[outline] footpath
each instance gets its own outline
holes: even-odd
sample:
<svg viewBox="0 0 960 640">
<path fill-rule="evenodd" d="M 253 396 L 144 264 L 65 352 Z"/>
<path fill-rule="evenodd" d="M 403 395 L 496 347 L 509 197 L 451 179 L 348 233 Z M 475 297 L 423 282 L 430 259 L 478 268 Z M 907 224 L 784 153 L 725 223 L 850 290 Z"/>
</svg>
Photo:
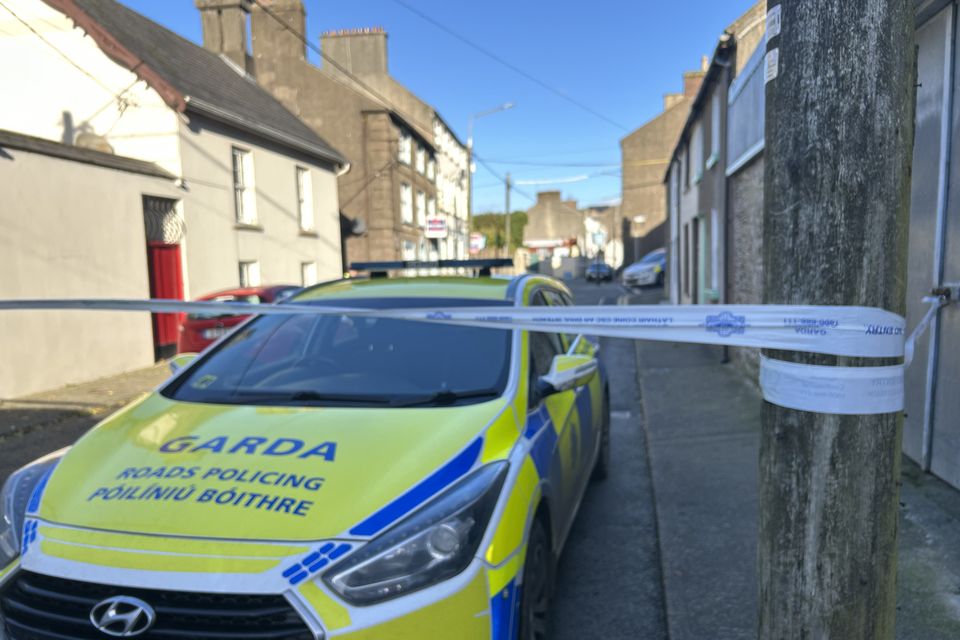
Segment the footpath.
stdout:
<svg viewBox="0 0 960 640">
<path fill-rule="evenodd" d="M 71 444 L 98 422 L 134 399 L 157 386 L 171 374 L 166 362 L 155 366 L 102 379 L 16 399 L 0 399 L 0 482 L 19 467 L 37 458 Z"/>
<path fill-rule="evenodd" d="M 667 623 L 671 640 L 756 639 L 757 584 L 758 468 L 761 398 L 758 388 L 729 364 L 722 364 L 719 348 L 669 343 L 635 342 L 658 525 Z M 960 493 L 903 458 L 897 597 L 897 640 L 944 640 L 960 638 Z"/>
</svg>

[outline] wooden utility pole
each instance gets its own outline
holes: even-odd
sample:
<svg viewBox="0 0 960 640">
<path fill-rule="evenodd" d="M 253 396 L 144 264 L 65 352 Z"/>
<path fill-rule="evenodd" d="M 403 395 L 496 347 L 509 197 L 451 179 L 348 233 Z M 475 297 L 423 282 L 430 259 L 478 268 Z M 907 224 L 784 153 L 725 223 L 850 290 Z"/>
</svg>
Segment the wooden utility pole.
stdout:
<svg viewBox="0 0 960 640">
<path fill-rule="evenodd" d="M 765 303 L 875 306 L 904 314 L 908 215 L 914 120 L 915 51 L 913 41 L 913 0 L 770 0 L 771 26 L 779 9 L 781 31 L 768 30 L 767 57 L 764 237 Z M 764 402 L 760 460 L 759 637 L 765 639 L 893 640 L 894 635 L 898 505 L 902 416 L 896 413 L 867 416 L 844 416 L 795 411 Z M 897 361 L 835 357 L 767 350 L 768 357 L 812 364 L 855 366 L 893 364 Z"/>
</svg>

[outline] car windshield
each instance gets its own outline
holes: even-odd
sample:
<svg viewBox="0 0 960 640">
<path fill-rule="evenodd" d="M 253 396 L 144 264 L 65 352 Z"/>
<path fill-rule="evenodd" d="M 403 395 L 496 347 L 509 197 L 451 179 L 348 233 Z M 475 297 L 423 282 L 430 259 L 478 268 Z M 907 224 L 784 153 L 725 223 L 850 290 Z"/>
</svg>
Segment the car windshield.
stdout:
<svg viewBox="0 0 960 640">
<path fill-rule="evenodd" d="M 647 264 L 654 263 L 662 261 L 666 253 L 661 251 L 657 251 L 652 253 L 651 253 L 642 258 L 638 264 Z"/>
<path fill-rule="evenodd" d="M 253 404 L 291 406 L 438 406 L 481 402 L 503 395 L 509 371 L 511 331 L 499 329 L 473 328 L 433 323 L 339 315 L 280 315 L 260 316 L 240 329 L 161 392 L 166 396 L 181 401 L 224 404 Z M 508 301 L 481 301 L 465 299 L 373 299 L 312 301 L 308 304 L 365 308 L 394 308 L 508 305 Z"/>
</svg>

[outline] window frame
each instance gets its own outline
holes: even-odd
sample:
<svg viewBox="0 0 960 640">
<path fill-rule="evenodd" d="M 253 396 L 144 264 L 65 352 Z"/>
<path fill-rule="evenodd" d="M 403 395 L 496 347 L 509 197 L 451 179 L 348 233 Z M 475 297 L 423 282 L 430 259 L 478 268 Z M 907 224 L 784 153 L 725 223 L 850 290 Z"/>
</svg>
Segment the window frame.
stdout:
<svg viewBox="0 0 960 640">
<path fill-rule="evenodd" d="M 235 210 L 235 220 L 237 224 L 248 226 L 259 226 L 259 219 L 256 206 L 255 171 L 252 150 L 237 146 L 231 146 L 232 176 Z"/>
<path fill-rule="evenodd" d="M 309 168 L 299 165 L 295 166 L 296 176 L 297 193 L 298 207 L 298 217 L 300 230 L 306 232 L 316 232 L 316 221 L 315 217 L 312 178 L 312 174 Z"/>
<path fill-rule="evenodd" d="M 238 263 L 238 279 L 240 288 L 250 288 L 262 286 L 262 274 L 259 260 L 240 260 Z"/>
<path fill-rule="evenodd" d="M 415 221 L 413 188 L 412 184 L 404 181 L 400 183 L 400 212 L 401 222 L 405 224 L 413 225 Z"/>
</svg>

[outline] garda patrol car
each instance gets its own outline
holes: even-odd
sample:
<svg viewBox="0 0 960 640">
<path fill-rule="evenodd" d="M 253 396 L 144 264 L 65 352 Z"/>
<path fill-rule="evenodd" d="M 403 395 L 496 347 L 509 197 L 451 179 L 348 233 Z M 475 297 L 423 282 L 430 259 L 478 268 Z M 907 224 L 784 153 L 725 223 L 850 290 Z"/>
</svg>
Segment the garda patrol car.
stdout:
<svg viewBox="0 0 960 640">
<path fill-rule="evenodd" d="M 438 324 L 365 315 L 297 315 L 256 316 L 194 359 L 154 392 L 102 422 L 69 449 L 41 459 L 12 475 L 3 488 L 0 527 L 0 636 L 9 640 L 137 638 L 182 639 L 534 639 L 545 638 L 553 568 L 591 477 L 604 477 L 608 465 L 609 399 L 595 344 L 581 336 Z M 304 290 L 294 302 L 366 309 L 544 306 L 570 305 L 572 295 L 562 283 L 538 275 L 508 279 L 486 277 L 376 278 L 338 281 Z"/>
</svg>

